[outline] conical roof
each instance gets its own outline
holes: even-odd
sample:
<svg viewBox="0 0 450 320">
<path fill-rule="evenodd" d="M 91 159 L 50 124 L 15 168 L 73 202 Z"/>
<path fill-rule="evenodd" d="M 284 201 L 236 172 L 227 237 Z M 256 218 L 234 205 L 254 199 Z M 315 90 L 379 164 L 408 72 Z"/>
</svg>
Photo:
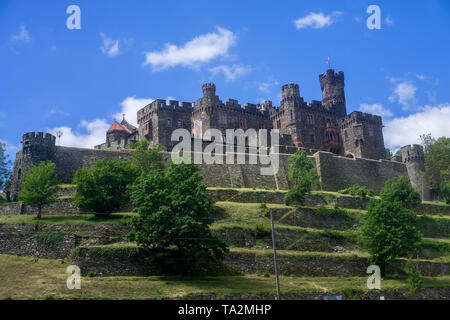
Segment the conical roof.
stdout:
<svg viewBox="0 0 450 320">
<path fill-rule="evenodd" d="M 119 123 L 116 121 L 115 120 L 108 130 L 108 134 L 109 133 L 113 131 L 122 131 L 128 134 L 130 134 L 131 133 L 129 129 L 123 125 Z"/>
</svg>

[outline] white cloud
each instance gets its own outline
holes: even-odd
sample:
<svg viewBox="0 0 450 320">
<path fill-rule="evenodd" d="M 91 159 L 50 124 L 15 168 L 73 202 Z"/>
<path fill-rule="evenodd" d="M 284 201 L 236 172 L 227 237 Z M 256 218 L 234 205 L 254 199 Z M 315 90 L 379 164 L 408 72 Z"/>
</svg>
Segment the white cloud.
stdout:
<svg viewBox="0 0 450 320">
<path fill-rule="evenodd" d="M 238 77 L 246 74 L 251 71 L 251 67 L 248 66 L 236 65 L 229 66 L 225 65 L 220 65 L 218 66 L 210 69 L 210 72 L 214 75 L 218 74 L 219 73 L 223 73 L 227 82 L 235 80 Z"/>
<path fill-rule="evenodd" d="M 361 104 L 359 108 L 360 111 L 367 113 L 378 115 L 382 117 L 391 117 L 394 115 L 393 114 L 389 109 L 385 108 L 380 104 Z"/>
<path fill-rule="evenodd" d="M 119 42 L 118 40 L 114 40 L 111 38 L 107 36 L 102 32 L 100 32 L 100 35 L 102 39 L 102 45 L 100 49 L 101 49 L 102 53 L 110 57 L 113 57 L 119 54 Z"/>
<path fill-rule="evenodd" d="M 262 92 L 268 94 L 271 92 L 271 88 L 278 85 L 279 84 L 278 81 L 274 80 L 273 81 L 269 81 L 265 82 L 259 84 L 258 89 Z"/>
<path fill-rule="evenodd" d="M 19 31 L 19 33 L 11 36 L 11 40 L 16 41 L 30 42 L 31 38 L 28 31 L 27 30 L 25 25 L 21 25 Z"/>
<path fill-rule="evenodd" d="M 84 148 L 93 148 L 94 146 L 105 142 L 106 138 L 106 133 L 110 125 L 103 119 L 98 119 L 91 121 L 87 121 L 83 120 L 79 125 L 77 130 L 73 130 L 72 128 L 64 126 L 46 130 L 56 136 L 57 132 L 59 131 L 63 133 L 60 140 L 60 145 L 63 146 L 75 147 Z"/>
<path fill-rule="evenodd" d="M 153 71 L 157 71 L 180 65 L 186 67 L 194 67 L 199 65 L 199 64 L 208 62 L 218 57 L 227 55 L 230 47 L 236 43 L 236 36 L 230 31 L 224 28 L 218 27 L 216 32 L 201 35 L 193 39 L 181 46 L 179 46 L 168 43 L 165 49 L 161 51 L 146 52 L 146 59 L 143 65 L 151 65 Z"/>
<path fill-rule="evenodd" d="M 422 108 L 423 111 L 412 114 L 406 117 L 395 118 L 386 122 L 384 130 L 384 136 L 386 145 L 391 149 L 397 149 L 406 145 L 420 142 L 419 136 L 430 132 L 433 137 L 450 136 L 450 103 L 444 103 L 436 106 L 426 106 Z"/>
<path fill-rule="evenodd" d="M 123 118 L 124 113 L 127 121 L 133 125 L 137 126 L 137 111 L 144 107 L 150 103 L 155 100 L 148 98 L 144 98 L 140 99 L 135 97 L 134 95 L 123 100 L 120 105 L 121 107 L 121 111 L 115 114 L 114 117 L 119 123 Z"/>
<path fill-rule="evenodd" d="M 322 13 L 311 13 L 308 15 L 302 18 L 300 18 L 294 21 L 294 23 L 297 29 L 301 29 L 310 27 L 316 29 L 318 29 L 326 27 L 332 25 L 335 21 L 336 23 L 335 17 L 336 17 L 342 14 L 342 12 L 336 11 L 329 15 L 325 15 Z"/>
<path fill-rule="evenodd" d="M 385 23 L 390 26 L 394 25 L 394 20 L 389 16 L 388 15 L 385 19 Z"/>
<path fill-rule="evenodd" d="M 415 103 L 416 101 L 415 94 L 417 89 L 414 84 L 404 81 L 406 82 L 401 82 L 397 84 L 392 95 L 388 99 L 392 102 L 397 102 L 403 106 L 402 110 L 408 110 L 408 109 L 410 105 Z"/>
</svg>

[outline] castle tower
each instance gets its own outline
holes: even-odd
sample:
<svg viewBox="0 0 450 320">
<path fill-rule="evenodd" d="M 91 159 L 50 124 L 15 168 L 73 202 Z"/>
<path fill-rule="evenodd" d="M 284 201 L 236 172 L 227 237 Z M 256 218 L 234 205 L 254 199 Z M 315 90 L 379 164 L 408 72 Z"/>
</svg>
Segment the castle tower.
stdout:
<svg viewBox="0 0 450 320">
<path fill-rule="evenodd" d="M 210 101 L 214 101 L 216 97 L 216 87 L 214 83 L 208 82 L 210 83 L 204 83 L 202 87 L 203 94 L 203 98 L 207 99 Z"/>
<path fill-rule="evenodd" d="M 320 84 L 322 92 L 322 103 L 323 107 L 335 113 L 338 118 L 342 118 L 347 115 L 346 106 L 345 94 L 344 89 L 345 84 L 344 81 L 344 72 L 342 71 L 335 73 L 334 69 L 328 69 L 325 74 L 319 75 Z"/>
<path fill-rule="evenodd" d="M 283 106 L 286 105 L 294 105 L 296 101 L 297 102 L 301 100 L 300 99 L 299 85 L 295 83 L 289 83 L 291 84 L 286 84 L 282 86 L 282 99 L 281 103 Z"/>
<path fill-rule="evenodd" d="M 11 178 L 11 195 L 13 199 L 17 199 L 17 195 L 20 189 L 20 184 L 24 173 L 30 169 L 34 165 L 39 165 L 40 162 L 49 160 L 54 161 L 54 157 L 56 149 L 56 137 L 49 133 L 37 132 L 29 132 L 23 135 L 22 144 L 22 149 L 17 153 Z"/>
<path fill-rule="evenodd" d="M 382 119 L 380 116 L 355 111 L 348 115 L 338 120 L 338 123 L 344 148 L 344 155 L 352 158 L 383 159 L 385 158 L 384 139 L 382 129 L 383 128 Z"/>
<path fill-rule="evenodd" d="M 423 146 L 419 145 L 408 145 L 401 148 L 402 156 L 402 161 L 406 166 L 412 187 L 421 195 L 422 200 L 426 201 L 430 201 L 431 197 L 425 173 L 425 166 Z"/>
</svg>

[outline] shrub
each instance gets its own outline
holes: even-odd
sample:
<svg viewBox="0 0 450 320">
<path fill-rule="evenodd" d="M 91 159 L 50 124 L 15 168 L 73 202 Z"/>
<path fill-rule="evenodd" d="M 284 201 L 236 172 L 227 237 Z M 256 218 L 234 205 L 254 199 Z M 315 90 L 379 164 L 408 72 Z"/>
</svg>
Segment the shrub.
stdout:
<svg viewBox="0 0 450 320">
<path fill-rule="evenodd" d="M 136 180 L 137 172 L 128 161 L 123 161 L 116 159 L 104 159 L 95 162 L 92 168 L 82 167 L 76 171 L 73 182 L 76 186 L 76 192 L 74 198 L 76 206 L 91 210 L 96 213 L 108 214 L 120 208 L 124 205 L 130 203 L 130 197 L 129 186 Z"/>
<path fill-rule="evenodd" d="M 450 204 L 450 180 L 448 181 L 443 181 L 440 185 L 440 189 L 442 196 L 443 196 L 446 203 L 446 204 Z"/>
<path fill-rule="evenodd" d="M 406 283 L 409 290 L 409 293 L 412 294 L 416 293 L 420 291 L 422 287 L 422 281 L 420 273 L 416 265 L 412 260 L 413 259 L 409 259 L 406 264 L 405 268 L 405 272 L 407 275 Z"/>
<path fill-rule="evenodd" d="M 289 180 L 293 182 L 294 186 L 287 192 L 284 198 L 285 205 L 289 205 L 291 202 L 296 201 L 299 205 L 303 204 L 305 200 L 305 196 L 311 192 L 313 186 L 320 186 L 319 177 L 315 171 L 313 171 L 314 165 L 312 161 L 309 158 L 308 160 L 306 151 L 302 150 L 298 150 L 295 154 L 290 157 L 289 162 L 289 167 L 288 174 Z"/>
<path fill-rule="evenodd" d="M 393 178 L 387 181 L 380 194 L 382 199 L 389 202 L 398 202 L 401 206 L 406 208 L 410 208 L 421 203 L 421 199 L 419 194 L 411 187 L 410 181 L 408 177 L 400 177 L 396 178 Z"/>
<path fill-rule="evenodd" d="M 372 197 L 375 195 L 373 191 L 364 186 L 354 185 L 353 186 L 339 191 L 339 193 L 344 194 L 348 194 L 353 196 L 357 196 L 363 198 Z"/>
<path fill-rule="evenodd" d="M 367 214 L 365 220 L 362 230 L 364 245 L 371 255 L 370 259 L 372 263 L 378 265 L 383 273 L 387 262 L 397 258 L 415 250 L 420 240 L 420 234 L 415 227 L 417 219 L 416 214 L 405 208 L 398 202 L 389 202 L 383 199 L 380 200 L 372 199 L 368 206 Z"/>
</svg>

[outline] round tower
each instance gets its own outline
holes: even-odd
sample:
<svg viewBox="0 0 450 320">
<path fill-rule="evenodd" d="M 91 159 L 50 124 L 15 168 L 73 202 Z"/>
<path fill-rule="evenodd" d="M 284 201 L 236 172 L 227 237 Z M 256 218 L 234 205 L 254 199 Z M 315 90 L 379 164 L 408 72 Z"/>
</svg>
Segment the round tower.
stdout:
<svg viewBox="0 0 450 320">
<path fill-rule="evenodd" d="M 208 98 L 212 100 L 216 97 L 216 87 L 214 83 L 209 82 L 202 85 L 203 96 L 204 98 Z"/>
<path fill-rule="evenodd" d="M 322 92 L 322 105 L 327 109 L 335 113 L 339 119 L 347 116 L 345 95 L 344 89 L 345 85 L 344 78 L 344 72 L 342 71 L 335 73 L 334 69 L 328 69 L 325 74 L 319 75 L 320 84 Z"/>
<path fill-rule="evenodd" d="M 425 166 L 423 146 L 419 145 L 408 145 L 401 148 L 402 157 L 402 161 L 406 166 L 409 178 L 412 186 L 421 196 L 422 200 L 427 201 L 431 200 L 430 192 L 427 181 L 425 173 Z"/>
<path fill-rule="evenodd" d="M 12 172 L 11 181 L 11 195 L 14 200 L 17 200 L 17 196 L 19 191 L 22 178 L 24 173 L 30 169 L 34 165 L 39 165 L 40 162 L 45 161 L 54 160 L 54 156 L 56 151 L 56 137 L 49 133 L 37 132 L 28 132 L 22 136 L 22 149 L 17 153 Z"/>
<path fill-rule="evenodd" d="M 52 160 L 54 153 L 56 149 L 56 137 L 49 133 L 45 133 L 41 131 L 37 132 L 29 132 L 23 135 L 22 146 L 22 152 L 24 157 L 29 157 L 32 163 L 36 165 L 43 161 Z"/>
</svg>

